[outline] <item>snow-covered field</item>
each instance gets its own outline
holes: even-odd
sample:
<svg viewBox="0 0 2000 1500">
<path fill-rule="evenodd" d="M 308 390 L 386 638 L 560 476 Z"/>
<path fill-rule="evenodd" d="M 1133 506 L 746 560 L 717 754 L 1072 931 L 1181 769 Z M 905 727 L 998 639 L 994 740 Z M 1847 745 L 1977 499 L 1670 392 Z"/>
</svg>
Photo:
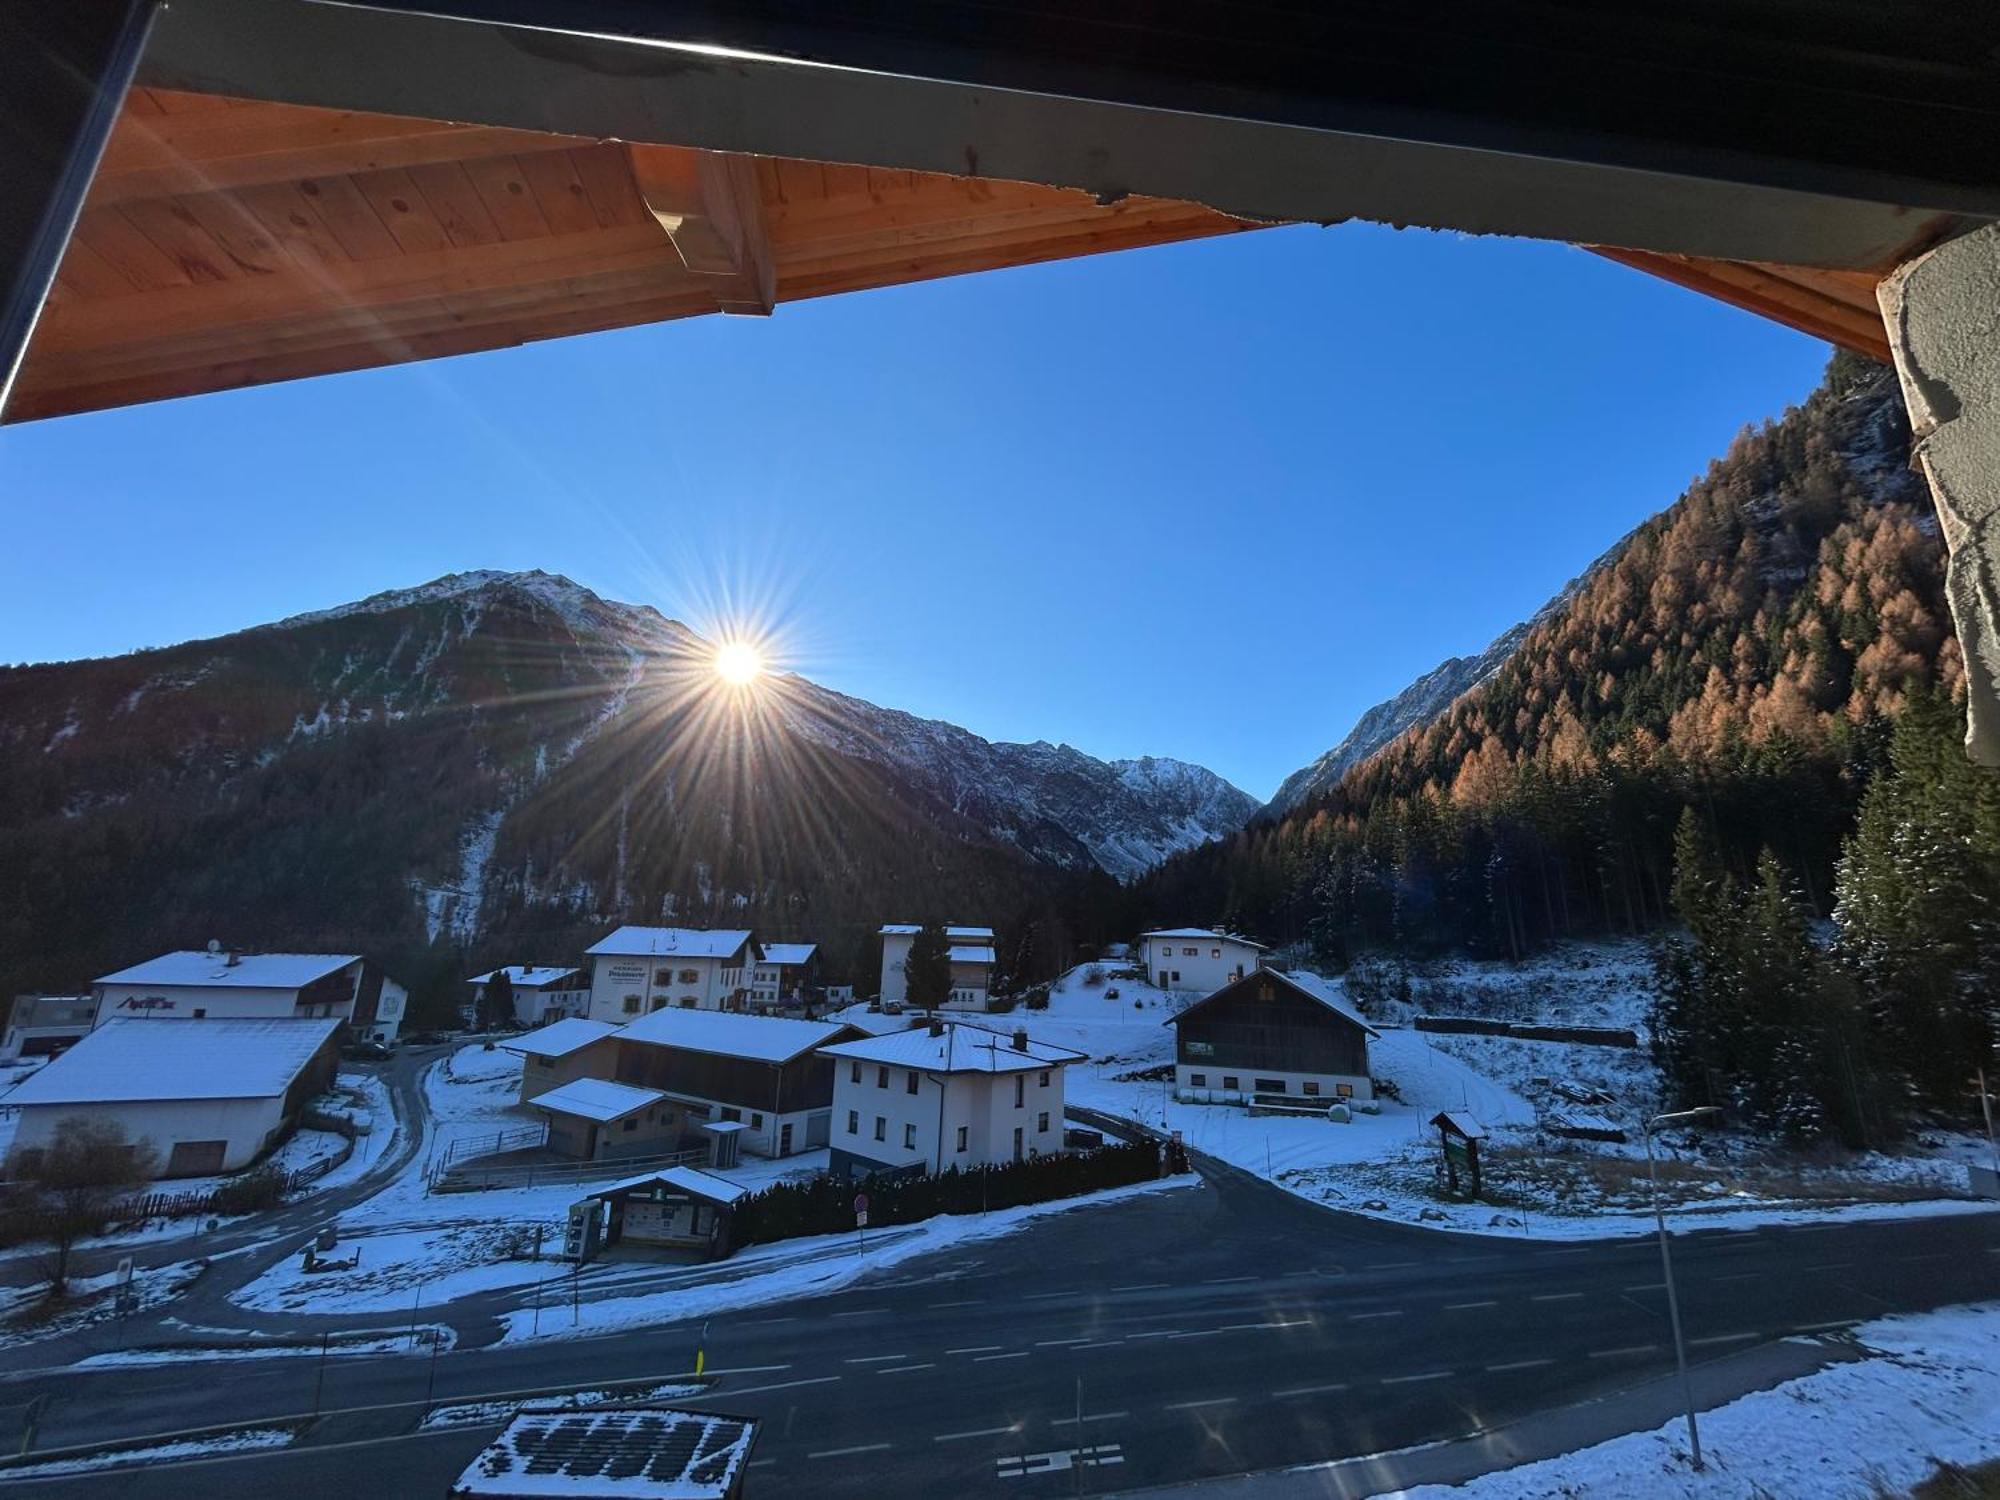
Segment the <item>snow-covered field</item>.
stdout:
<svg viewBox="0 0 2000 1500">
<path fill-rule="evenodd" d="M 1371 1046 L 1372 1072 L 1395 1088 L 1376 1115 L 1357 1113 L 1349 1125 L 1302 1117 L 1252 1117 L 1240 1106 L 1177 1104 L 1167 1081 L 1126 1078 L 1172 1062 L 1172 1031 L 1163 1023 L 1181 1003 L 1109 964 L 1073 968 L 1052 989 L 1049 1007 L 987 1018 L 996 1027 L 1026 1026 L 1036 1038 L 1085 1050 L 1093 1060 L 1069 1071 L 1067 1101 L 1181 1133 L 1188 1145 L 1332 1207 L 1442 1228 L 1547 1238 L 1581 1238 L 1645 1233 L 1650 1227 L 1639 1126 L 1659 1109 L 1659 1081 L 1644 1041 L 1646 949 L 1638 943 L 1573 946 L 1520 965 L 1447 963 L 1403 985 L 1364 972 L 1353 984 L 1383 1033 Z M 1966 1164 L 1989 1149 L 1978 1136 L 1929 1133 L 1894 1154 L 1829 1152 L 1805 1161 L 1741 1135 L 1714 1133 L 1704 1139 L 1662 1136 L 1663 1192 L 1682 1216 L 1727 1217 L 1732 1225 L 1981 1209 L 1967 1198 Z M 1641 1047 L 1621 1048 L 1413 1030 L 1407 1023 L 1417 1014 L 1488 1016 L 1515 1021 L 1625 1028 L 1640 1033 Z M 1485 1202 L 1469 1204 L 1444 1198 L 1438 1181 L 1440 1149 L 1429 1118 L 1442 1109 L 1470 1113 L 1487 1128 Z M 1571 1141 L 1547 1130 L 1549 1111 L 1574 1107 L 1557 1093 L 1556 1084 L 1603 1092 L 1610 1102 L 1589 1107 L 1628 1131 L 1625 1144 Z"/>
<path fill-rule="evenodd" d="M 1972 1465 L 2000 1454 L 2000 1303 L 1882 1319 L 1856 1328 L 1852 1337 L 1874 1357 L 1836 1365 L 1737 1400 L 1699 1417 L 1704 1469 L 1698 1474 L 1689 1467 L 1685 1427 L 1679 1422 L 1451 1487 L 1433 1485 L 1396 1493 L 1404 1500 L 1621 1500 L 1636 1496 L 1709 1500 L 1808 1495 L 1818 1500 L 1871 1500 L 1905 1491 L 1945 1464 Z"/>
</svg>

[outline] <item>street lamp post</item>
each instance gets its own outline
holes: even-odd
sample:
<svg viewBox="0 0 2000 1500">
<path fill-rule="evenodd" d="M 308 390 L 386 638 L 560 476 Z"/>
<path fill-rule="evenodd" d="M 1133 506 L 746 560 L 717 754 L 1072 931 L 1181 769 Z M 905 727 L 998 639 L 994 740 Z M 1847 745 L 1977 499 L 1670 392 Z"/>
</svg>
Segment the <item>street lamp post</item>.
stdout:
<svg viewBox="0 0 2000 1500">
<path fill-rule="evenodd" d="M 1669 1244 L 1657 1179 L 1657 1163 L 1653 1145 L 1653 1132 L 1660 1127 L 1718 1115 L 1721 1111 L 1712 1105 L 1656 1116 L 1646 1122 L 1642 1132 L 1647 1156 L 1652 1203 L 1655 1215 L 1677 1365 L 1683 1392 L 1692 1464 L 1696 1472 L 1703 1469 L 1692 1386 L 1688 1369 Z"/>
</svg>

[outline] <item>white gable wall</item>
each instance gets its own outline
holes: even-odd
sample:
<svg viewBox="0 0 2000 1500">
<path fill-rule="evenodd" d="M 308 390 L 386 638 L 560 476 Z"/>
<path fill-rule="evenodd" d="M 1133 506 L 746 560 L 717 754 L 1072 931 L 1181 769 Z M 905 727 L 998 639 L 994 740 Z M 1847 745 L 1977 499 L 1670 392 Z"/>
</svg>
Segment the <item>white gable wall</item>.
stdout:
<svg viewBox="0 0 2000 1500">
<path fill-rule="evenodd" d="M 710 1010 L 740 1010 L 749 982 L 749 969 L 740 959 L 667 954 L 659 955 L 594 955 L 587 1016 L 619 1026 L 650 1011 L 674 1007 Z"/>
<path fill-rule="evenodd" d="M 1144 961 L 1150 983 L 1164 991 L 1205 996 L 1257 969 L 1260 950 L 1248 943 L 1229 938 L 1158 937 L 1149 935 L 1144 941 Z"/>
</svg>

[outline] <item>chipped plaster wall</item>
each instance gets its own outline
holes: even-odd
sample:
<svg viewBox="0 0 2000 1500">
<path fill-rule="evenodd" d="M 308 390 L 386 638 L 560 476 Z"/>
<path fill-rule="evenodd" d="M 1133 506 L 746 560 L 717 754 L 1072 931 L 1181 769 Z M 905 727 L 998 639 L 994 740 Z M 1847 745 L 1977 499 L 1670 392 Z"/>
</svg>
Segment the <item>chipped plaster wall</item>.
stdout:
<svg viewBox="0 0 2000 1500">
<path fill-rule="evenodd" d="M 1909 261 L 1881 284 L 1879 295 L 1915 437 L 1915 452 L 1930 484 L 1949 551 L 1947 595 L 1964 655 L 1968 680 L 1968 755 L 1981 765 L 2000 766 L 2000 225 L 1988 225 Z"/>
</svg>

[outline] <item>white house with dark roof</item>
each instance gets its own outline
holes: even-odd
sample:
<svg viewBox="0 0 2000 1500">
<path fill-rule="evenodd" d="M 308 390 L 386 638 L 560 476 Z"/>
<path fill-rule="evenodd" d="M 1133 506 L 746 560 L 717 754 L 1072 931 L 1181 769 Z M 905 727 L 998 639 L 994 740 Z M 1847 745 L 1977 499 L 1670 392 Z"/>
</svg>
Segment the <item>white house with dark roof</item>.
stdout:
<svg viewBox="0 0 2000 1500">
<path fill-rule="evenodd" d="M 718 930 L 625 925 L 585 951 L 592 964 L 588 1017 L 618 1025 L 649 1012 L 666 1009 L 743 1010 L 762 949 L 750 930 Z"/>
<path fill-rule="evenodd" d="M 335 1018 L 358 1035 L 388 1042 L 394 1038 L 406 1011 L 407 991 L 359 954 L 244 953 L 213 948 L 172 952 L 95 980 L 97 1026 L 118 1018 L 185 1019 L 256 1018 Z"/>
<path fill-rule="evenodd" d="M 760 1008 L 801 1007 L 816 984 L 818 969 L 818 945 L 811 943 L 789 943 L 765 942 L 760 945 L 762 955 L 753 972 L 749 999 L 752 1006 Z"/>
<path fill-rule="evenodd" d="M 858 1179 L 869 1176 L 937 1173 L 949 1168 L 1001 1164 L 1063 1149 L 1064 1081 L 1066 1066 L 1085 1060 L 1085 1054 L 1031 1039 L 1024 1030 L 1003 1033 L 959 1021 L 939 1019 L 904 1030 L 823 1047 L 820 1054 L 834 1061 L 830 1174 Z"/>
<path fill-rule="evenodd" d="M 950 954 L 952 986 L 943 1008 L 984 1012 L 987 1008 L 995 956 L 995 934 L 992 927 L 953 925 L 943 927 Z M 878 931 L 883 943 L 880 998 L 884 1006 L 907 1004 L 907 982 L 905 966 L 914 938 L 923 929 L 917 924 L 886 924 Z"/>
<path fill-rule="evenodd" d="M 511 984 L 514 1019 L 523 1026 L 537 1027 L 567 1016 L 587 1015 L 591 992 L 589 975 L 574 966 L 507 965 L 470 979 L 476 1006 L 483 1006 L 487 987 L 503 972 Z"/>
<path fill-rule="evenodd" d="M 332 1086 L 342 1025 L 337 1017 L 305 1018 L 233 1017 L 176 1023 L 166 1020 L 119 1017 L 108 1020 L 11 1091 L 5 1103 L 20 1112 L 10 1151 L 13 1155 L 45 1148 L 65 1119 L 109 1120 L 157 1153 L 163 1177 L 230 1172 L 249 1164 L 288 1132 L 305 1104 Z"/>
<path fill-rule="evenodd" d="M 1184 927 L 1148 931 L 1142 935 L 1141 954 L 1150 984 L 1169 993 L 1206 995 L 1258 969 L 1265 947 L 1236 935 L 1205 928 Z"/>
</svg>

